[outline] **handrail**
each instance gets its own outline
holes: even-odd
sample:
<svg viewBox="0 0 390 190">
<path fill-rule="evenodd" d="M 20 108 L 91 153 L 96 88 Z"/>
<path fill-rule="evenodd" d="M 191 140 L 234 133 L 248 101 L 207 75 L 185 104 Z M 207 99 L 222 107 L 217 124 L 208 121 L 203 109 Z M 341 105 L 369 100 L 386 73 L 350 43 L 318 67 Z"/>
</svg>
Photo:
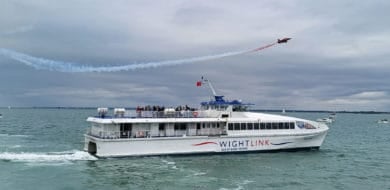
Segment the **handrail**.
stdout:
<svg viewBox="0 0 390 190">
<path fill-rule="evenodd" d="M 144 138 L 163 137 L 184 137 L 182 136 L 186 134 L 176 133 L 173 135 L 168 136 L 164 135 L 160 136 L 161 135 L 156 135 L 152 136 L 150 131 L 148 130 L 141 130 L 136 132 L 135 134 L 130 132 L 131 131 L 123 132 L 115 132 L 99 131 L 95 131 L 87 130 L 86 136 L 87 135 L 97 138 L 106 139 L 140 139 Z"/>
<path fill-rule="evenodd" d="M 106 116 L 103 118 L 203 118 L 207 116 L 205 112 L 203 111 L 191 111 L 187 110 L 179 111 L 139 111 L 132 110 L 134 111 L 126 111 L 125 114 L 121 115 L 110 116 Z M 95 117 L 102 118 L 98 116 L 97 116 Z"/>
</svg>

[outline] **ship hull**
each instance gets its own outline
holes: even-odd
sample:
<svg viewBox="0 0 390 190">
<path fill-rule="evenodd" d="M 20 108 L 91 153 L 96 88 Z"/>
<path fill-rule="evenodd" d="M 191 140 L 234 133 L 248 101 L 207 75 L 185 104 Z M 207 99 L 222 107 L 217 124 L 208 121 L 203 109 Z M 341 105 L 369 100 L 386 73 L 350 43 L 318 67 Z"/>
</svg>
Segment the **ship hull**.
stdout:
<svg viewBox="0 0 390 190">
<path fill-rule="evenodd" d="M 322 145 L 328 130 L 320 131 L 315 130 L 311 133 L 300 134 L 276 135 L 236 136 L 192 136 L 174 137 L 152 138 L 140 138 L 134 139 L 130 138 L 120 139 L 105 139 L 94 137 L 89 135 L 85 135 L 85 145 L 84 150 L 98 157 L 115 157 L 138 156 L 172 155 L 210 154 L 231 153 L 271 152 L 278 151 L 288 151 L 306 149 L 317 149 Z"/>
</svg>

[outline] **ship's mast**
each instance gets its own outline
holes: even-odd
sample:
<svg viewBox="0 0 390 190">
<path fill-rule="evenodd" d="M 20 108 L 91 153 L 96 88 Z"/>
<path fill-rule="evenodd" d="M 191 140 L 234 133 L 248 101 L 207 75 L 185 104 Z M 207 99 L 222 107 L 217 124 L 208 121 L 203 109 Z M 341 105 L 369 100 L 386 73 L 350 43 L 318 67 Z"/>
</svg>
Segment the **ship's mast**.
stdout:
<svg viewBox="0 0 390 190">
<path fill-rule="evenodd" d="M 207 83 L 211 90 L 214 96 L 217 96 L 216 92 L 211 83 L 208 79 L 205 79 L 202 75 L 202 81 L 206 83 Z"/>
<path fill-rule="evenodd" d="M 201 80 L 201 81 L 204 85 L 204 83 L 207 83 L 212 92 L 216 102 L 224 102 L 226 101 L 222 98 L 225 96 L 217 95 L 217 94 L 215 90 L 210 81 L 211 80 L 205 79 L 202 75 Z"/>
</svg>

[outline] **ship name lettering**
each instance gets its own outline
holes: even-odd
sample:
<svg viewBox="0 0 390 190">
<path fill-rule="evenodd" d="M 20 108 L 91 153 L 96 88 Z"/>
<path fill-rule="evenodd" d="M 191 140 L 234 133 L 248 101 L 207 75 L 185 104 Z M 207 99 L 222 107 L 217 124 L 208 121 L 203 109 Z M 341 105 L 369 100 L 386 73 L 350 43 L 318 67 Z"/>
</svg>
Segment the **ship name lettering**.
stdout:
<svg viewBox="0 0 390 190">
<path fill-rule="evenodd" d="M 269 140 L 259 139 L 257 140 L 236 140 L 224 141 L 220 141 L 219 144 L 221 148 L 246 148 L 250 146 L 250 147 L 263 146 L 269 146 L 270 144 Z"/>
</svg>

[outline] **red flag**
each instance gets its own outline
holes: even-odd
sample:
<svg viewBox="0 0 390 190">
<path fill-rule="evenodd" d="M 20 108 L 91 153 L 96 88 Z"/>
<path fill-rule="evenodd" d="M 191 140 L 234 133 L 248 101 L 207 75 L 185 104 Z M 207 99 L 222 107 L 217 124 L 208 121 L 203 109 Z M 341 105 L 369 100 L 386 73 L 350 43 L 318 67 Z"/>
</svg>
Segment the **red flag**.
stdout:
<svg viewBox="0 0 390 190">
<path fill-rule="evenodd" d="M 202 85 L 202 82 L 201 81 L 197 81 L 196 84 L 197 88 L 198 87 Z"/>
</svg>

